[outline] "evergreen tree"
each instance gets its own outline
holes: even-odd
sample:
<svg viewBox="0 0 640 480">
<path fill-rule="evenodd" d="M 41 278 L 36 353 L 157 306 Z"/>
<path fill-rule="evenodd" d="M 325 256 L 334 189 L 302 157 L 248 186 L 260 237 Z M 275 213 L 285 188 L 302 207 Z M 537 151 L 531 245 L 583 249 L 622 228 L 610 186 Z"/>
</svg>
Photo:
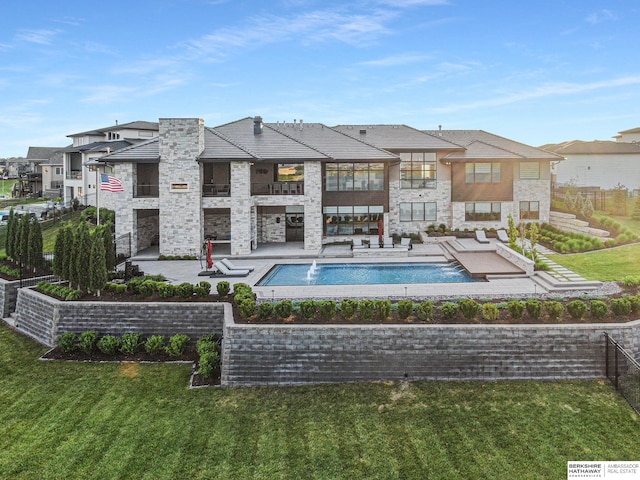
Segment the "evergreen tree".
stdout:
<svg viewBox="0 0 640 480">
<path fill-rule="evenodd" d="M 539 236 L 539 228 L 537 223 L 534 222 L 530 224 L 529 231 L 529 237 L 532 259 L 535 263 L 537 256 L 536 246 L 538 242 Z"/>
<path fill-rule="evenodd" d="M 104 229 L 96 229 L 91 236 L 91 245 L 89 263 L 89 280 L 88 287 L 90 291 L 94 292 L 96 296 L 100 296 L 100 292 L 105 286 L 107 282 L 107 269 L 105 260 L 104 237 L 102 231 Z"/>
<path fill-rule="evenodd" d="M 632 219 L 636 220 L 640 220 L 640 194 L 636 199 L 634 203 L 634 207 L 631 215 Z"/>
<path fill-rule="evenodd" d="M 75 229 L 69 224 L 63 228 L 64 235 L 63 238 L 63 244 L 65 251 L 63 263 L 62 278 L 69 281 L 72 286 L 77 284 L 74 265 L 75 266 L 74 260 L 75 256 L 75 242 L 76 240 Z"/>
<path fill-rule="evenodd" d="M 43 239 L 40 224 L 36 218 L 30 219 L 28 242 L 28 260 L 30 265 L 35 269 L 42 264 Z"/>
<path fill-rule="evenodd" d="M 65 239 L 66 231 L 69 227 L 66 225 L 59 230 L 55 241 L 54 248 L 53 269 L 53 273 L 58 277 L 65 280 L 64 269 L 65 255 L 67 251 L 65 243 Z"/>
<path fill-rule="evenodd" d="M 105 261 L 107 272 L 113 272 L 116 266 L 116 262 L 115 249 L 113 239 L 113 228 L 112 223 L 108 222 L 100 226 L 104 245 L 105 257 Z"/>
<path fill-rule="evenodd" d="M 512 215 L 510 213 L 508 216 L 508 229 L 507 231 L 509 239 L 509 248 L 514 249 L 517 247 L 518 231 L 516 227 L 515 221 Z"/>
<path fill-rule="evenodd" d="M 23 264 L 28 263 L 29 247 L 29 239 L 30 219 L 29 215 L 25 214 L 20 220 L 20 234 L 18 246 L 18 252 L 20 257 Z"/>
<path fill-rule="evenodd" d="M 14 259 L 14 248 L 13 250 L 14 242 L 14 238 L 16 230 L 16 216 L 13 207 L 10 210 L 7 228 L 5 243 L 5 250 L 8 257 Z"/>
<path fill-rule="evenodd" d="M 82 221 L 79 225 L 76 232 L 75 249 L 74 267 L 76 271 L 75 275 L 76 283 L 79 289 L 86 289 L 89 284 L 89 271 L 88 269 L 91 252 L 91 242 L 88 222 Z"/>
</svg>

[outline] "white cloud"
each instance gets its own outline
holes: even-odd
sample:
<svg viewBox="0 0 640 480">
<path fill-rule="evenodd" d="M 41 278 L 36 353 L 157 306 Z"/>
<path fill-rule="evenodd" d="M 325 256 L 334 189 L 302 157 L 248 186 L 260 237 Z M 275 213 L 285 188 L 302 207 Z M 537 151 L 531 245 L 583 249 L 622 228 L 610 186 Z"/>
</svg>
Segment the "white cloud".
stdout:
<svg viewBox="0 0 640 480">
<path fill-rule="evenodd" d="M 357 64 L 360 65 L 374 67 L 387 67 L 417 63 L 419 63 L 430 59 L 430 57 L 425 55 L 403 54 L 392 56 L 382 58 L 375 60 L 364 61 Z"/>
<path fill-rule="evenodd" d="M 429 6 L 448 5 L 450 1 L 446 0 L 377 0 L 376 3 L 394 7 L 403 8 L 411 7 L 416 6 Z"/>
<path fill-rule="evenodd" d="M 51 45 L 53 42 L 53 38 L 60 32 L 56 30 L 46 30 L 43 29 L 39 30 L 22 30 L 17 33 L 16 38 L 17 40 L 42 45 Z"/>
<path fill-rule="evenodd" d="M 595 25 L 603 22 L 617 20 L 617 17 L 611 11 L 606 9 L 601 10 L 593 13 L 587 16 L 585 19 L 587 22 Z"/>
</svg>

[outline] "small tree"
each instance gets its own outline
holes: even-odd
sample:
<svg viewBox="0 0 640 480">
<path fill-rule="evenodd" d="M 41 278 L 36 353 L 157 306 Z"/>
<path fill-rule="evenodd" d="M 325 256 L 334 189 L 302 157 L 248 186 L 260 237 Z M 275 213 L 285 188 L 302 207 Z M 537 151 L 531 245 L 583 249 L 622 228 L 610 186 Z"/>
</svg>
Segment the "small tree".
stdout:
<svg viewBox="0 0 640 480">
<path fill-rule="evenodd" d="M 59 230 L 55 241 L 54 248 L 53 269 L 53 273 L 60 278 L 65 278 L 64 273 L 64 268 L 65 254 L 67 250 L 64 242 L 65 230 L 69 227 L 65 226 Z"/>
<path fill-rule="evenodd" d="M 65 251 L 62 264 L 62 270 L 61 274 L 63 279 L 68 280 L 72 285 L 78 282 L 74 282 L 75 278 L 74 258 L 75 252 L 75 231 L 71 225 L 67 224 L 62 230 L 63 234 L 62 239 L 62 244 Z"/>
<path fill-rule="evenodd" d="M 96 230 L 91 237 L 91 245 L 89 263 L 89 281 L 88 286 L 90 291 L 95 292 L 96 296 L 100 296 L 101 291 L 105 286 L 107 282 L 107 270 L 106 266 L 103 236 L 101 230 Z"/>
<path fill-rule="evenodd" d="M 109 221 L 107 223 L 99 227 L 101 231 L 104 245 L 105 257 L 105 264 L 108 272 L 114 272 L 116 265 L 116 259 L 114 243 L 113 238 L 113 226 Z"/>
<path fill-rule="evenodd" d="M 29 238 L 30 220 L 29 216 L 25 214 L 20 220 L 19 227 L 20 234 L 19 237 L 18 247 L 17 249 L 18 255 L 22 260 L 22 262 L 27 262 L 29 251 Z"/>
<path fill-rule="evenodd" d="M 7 228 L 5 244 L 5 249 L 6 253 L 9 258 L 14 258 L 14 238 L 16 230 L 16 217 L 13 207 L 10 210 Z"/>
<path fill-rule="evenodd" d="M 571 194 L 570 191 L 567 190 L 565 194 L 563 202 L 564 206 L 564 207 L 567 211 L 572 212 L 575 210 L 575 203 L 574 199 Z"/>
<path fill-rule="evenodd" d="M 582 215 L 586 218 L 589 218 L 593 216 L 594 210 L 593 204 L 590 197 L 587 197 L 583 205 L 582 211 Z"/>
<path fill-rule="evenodd" d="M 91 250 L 91 236 L 87 222 L 83 221 L 78 226 L 76 233 L 75 252 L 75 260 L 76 280 L 79 289 L 86 289 L 89 285 L 89 278 L 90 276 L 88 267 L 90 262 Z"/>
<path fill-rule="evenodd" d="M 39 221 L 35 218 L 30 221 L 28 241 L 28 257 L 30 265 L 32 266 L 35 272 L 36 268 L 42 263 L 42 257 L 43 243 L 42 232 Z"/>
<path fill-rule="evenodd" d="M 508 216 L 508 229 L 507 231 L 509 239 L 509 246 L 511 249 L 515 249 L 517 245 L 518 231 L 516 227 L 515 221 L 512 215 L 510 213 Z"/>
<path fill-rule="evenodd" d="M 539 237 L 539 229 L 538 224 L 534 222 L 530 224 L 529 230 L 530 252 L 531 250 L 532 260 L 536 261 L 537 256 L 536 247 Z"/>
<path fill-rule="evenodd" d="M 640 220 L 640 196 L 639 194 L 634 203 L 634 207 L 631 215 L 632 219 L 636 220 Z"/>
<path fill-rule="evenodd" d="M 584 198 L 581 192 L 578 192 L 575 197 L 574 209 L 573 213 L 575 213 L 579 215 L 582 215 L 583 210 L 584 206 Z"/>
</svg>

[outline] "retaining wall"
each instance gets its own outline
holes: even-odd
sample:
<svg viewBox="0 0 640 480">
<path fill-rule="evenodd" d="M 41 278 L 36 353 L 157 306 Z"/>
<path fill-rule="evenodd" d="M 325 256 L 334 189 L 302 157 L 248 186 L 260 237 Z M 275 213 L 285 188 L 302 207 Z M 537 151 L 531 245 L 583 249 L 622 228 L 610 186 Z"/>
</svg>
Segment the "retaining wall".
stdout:
<svg viewBox="0 0 640 480">
<path fill-rule="evenodd" d="M 187 335 L 194 339 L 206 334 L 213 333 L 222 334 L 224 318 L 232 316 L 231 305 L 226 303 L 184 302 L 133 303 L 111 302 L 65 302 L 57 300 L 28 288 L 21 288 L 18 293 L 16 308 L 16 328 L 49 347 L 55 345 L 59 335 L 65 332 L 79 333 L 90 330 L 95 330 L 101 335 L 109 334 L 140 333 L 145 337 L 152 335 L 161 335 L 170 336 L 178 333 Z"/>
<path fill-rule="evenodd" d="M 554 211 L 550 212 L 549 223 L 553 226 L 558 228 L 564 231 L 580 233 L 582 234 L 606 239 L 611 234 L 607 231 L 591 227 L 588 222 L 576 219 L 576 215 L 562 212 L 557 212 Z"/>
<path fill-rule="evenodd" d="M 14 312 L 16 307 L 17 293 L 20 286 L 20 281 L 9 281 L 0 279 L 0 307 L 3 318 L 9 317 Z"/>
<path fill-rule="evenodd" d="M 608 333 L 637 356 L 640 350 L 640 321 L 622 324 L 521 325 L 248 325 L 229 321 L 225 323 L 222 358 L 222 384 L 228 386 L 253 385 L 278 385 L 389 380 L 544 379 L 599 378 L 604 376 L 604 331 Z"/>
</svg>

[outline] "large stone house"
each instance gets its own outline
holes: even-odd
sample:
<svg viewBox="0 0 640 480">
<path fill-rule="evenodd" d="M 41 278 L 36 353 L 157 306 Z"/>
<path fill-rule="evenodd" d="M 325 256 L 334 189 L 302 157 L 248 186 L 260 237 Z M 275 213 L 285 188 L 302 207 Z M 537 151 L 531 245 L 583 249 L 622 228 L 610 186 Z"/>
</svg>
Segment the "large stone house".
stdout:
<svg viewBox="0 0 640 480">
<path fill-rule="evenodd" d="M 264 243 L 302 241 L 305 249 L 316 250 L 325 244 L 367 235 L 416 233 L 433 224 L 462 229 L 507 227 L 508 214 L 519 220 L 548 221 L 550 205 L 550 162 L 561 160 L 557 155 L 482 131 L 439 130 L 422 131 L 403 125 L 341 125 L 333 128 L 319 123 L 265 123 L 257 116 L 209 128 L 198 118 L 168 118 L 159 120 L 159 136 L 103 156 L 96 162 L 124 184 L 124 192 L 99 192 L 100 206 L 115 210 L 117 235 L 131 233 L 134 253 L 156 244 L 161 254 L 180 255 L 196 253 L 206 238 L 231 244 L 231 255 L 246 255 Z"/>
</svg>

